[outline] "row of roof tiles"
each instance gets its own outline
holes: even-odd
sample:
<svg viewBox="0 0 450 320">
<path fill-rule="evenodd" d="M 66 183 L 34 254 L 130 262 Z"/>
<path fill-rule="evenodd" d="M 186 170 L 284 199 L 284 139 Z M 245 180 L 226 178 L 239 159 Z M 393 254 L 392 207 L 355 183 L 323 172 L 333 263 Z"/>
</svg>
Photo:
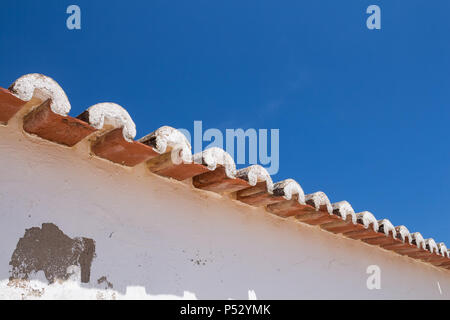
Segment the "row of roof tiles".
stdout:
<svg viewBox="0 0 450 320">
<path fill-rule="evenodd" d="M 94 133 L 91 145 L 91 152 L 97 156 L 121 165 L 132 167 L 144 162 L 150 171 L 159 175 L 179 180 L 192 179 L 193 185 L 197 188 L 218 193 L 234 193 L 237 200 L 256 207 L 264 207 L 268 212 L 284 218 L 293 217 L 299 221 L 312 225 L 316 225 L 325 230 L 408 256 L 450 270 L 450 252 L 444 243 L 437 243 L 432 239 L 424 239 L 419 232 L 410 233 L 405 226 L 394 227 L 388 219 L 377 220 L 372 213 L 365 211 L 356 214 L 348 202 L 344 201 L 331 204 L 327 196 L 321 191 L 305 195 L 301 186 L 293 178 L 275 183 L 263 167 L 255 165 L 238 170 L 232 157 L 221 148 L 211 148 L 197 154 L 192 154 L 189 142 L 181 132 L 173 128 L 165 126 L 138 140 L 134 140 L 137 128 L 126 110 L 114 103 L 100 103 L 90 107 L 77 117 L 68 116 L 71 106 L 62 88 L 51 78 L 38 74 L 28 74 L 18 79 L 7 89 L 0 88 L 0 123 L 6 125 L 13 116 L 23 117 L 23 130 L 28 133 L 56 143 L 71 147 Z"/>
</svg>

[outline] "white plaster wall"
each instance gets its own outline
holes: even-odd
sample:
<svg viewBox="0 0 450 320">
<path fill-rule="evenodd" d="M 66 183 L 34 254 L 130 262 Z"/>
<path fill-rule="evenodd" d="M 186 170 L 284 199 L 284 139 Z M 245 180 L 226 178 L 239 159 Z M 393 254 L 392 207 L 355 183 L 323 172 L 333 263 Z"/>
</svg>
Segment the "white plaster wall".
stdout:
<svg viewBox="0 0 450 320">
<path fill-rule="evenodd" d="M 72 148 L 63 147 L 25 134 L 15 120 L 0 128 L 0 298 L 152 298 L 247 299 L 253 289 L 258 299 L 347 299 L 383 299 L 450 298 L 450 272 L 353 240 L 344 238 L 289 219 L 284 220 L 226 197 L 195 189 L 190 185 L 159 177 L 149 172 L 141 165 L 134 168 L 125 168 L 89 155 L 87 141 Z M 90 284 L 80 284 L 76 279 L 48 286 L 44 277 L 39 274 L 22 289 L 8 285 L 11 255 L 26 228 L 39 227 L 46 222 L 54 223 L 69 237 L 81 236 L 94 239 L 96 243 L 96 256 L 92 263 Z M 367 290 L 366 267 L 375 264 L 381 267 L 381 290 Z M 96 280 L 105 275 L 114 288 L 106 291 Z"/>
</svg>

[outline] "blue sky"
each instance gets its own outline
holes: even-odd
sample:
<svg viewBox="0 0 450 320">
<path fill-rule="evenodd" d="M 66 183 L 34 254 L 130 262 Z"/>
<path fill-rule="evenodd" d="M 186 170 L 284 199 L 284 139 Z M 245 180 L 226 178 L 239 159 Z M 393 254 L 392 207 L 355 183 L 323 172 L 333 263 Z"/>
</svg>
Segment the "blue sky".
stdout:
<svg viewBox="0 0 450 320">
<path fill-rule="evenodd" d="M 21 75 L 36 72 L 51 76 L 64 88 L 72 104 L 71 115 L 75 116 L 93 104 L 106 101 L 115 102 L 126 108 L 136 123 L 139 138 L 163 125 L 193 129 L 193 120 L 203 120 L 203 128 L 280 128 L 280 170 L 273 180 L 295 178 L 307 193 L 323 190 L 333 202 L 347 199 L 357 211 L 369 210 L 378 218 L 388 218 L 396 225 L 405 224 L 410 230 L 449 244 L 450 156 L 450 58 L 449 23 L 450 2 L 446 0 L 424 1 L 412 0 L 280 1 L 205 1 L 108 1 L 17 0 L 3 2 L 0 14 L 0 86 L 5 87 Z M 79 4 L 82 14 L 82 30 L 66 29 L 66 7 L 71 4 Z M 371 3 L 381 6 L 381 30 L 367 30 L 365 10 Z"/>
</svg>

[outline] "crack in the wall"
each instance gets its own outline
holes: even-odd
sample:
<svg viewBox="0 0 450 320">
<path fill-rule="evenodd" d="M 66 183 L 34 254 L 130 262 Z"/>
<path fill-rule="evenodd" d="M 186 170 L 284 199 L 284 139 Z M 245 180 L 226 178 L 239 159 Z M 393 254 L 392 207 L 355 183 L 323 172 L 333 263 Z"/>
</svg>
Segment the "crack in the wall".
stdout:
<svg viewBox="0 0 450 320">
<path fill-rule="evenodd" d="M 26 230 L 24 236 L 20 238 L 13 253 L 9 264 L 12 266 L 10 280 L 21 279 L 28 280 L 30 275 L 39 271 L 43 271 L 47 280 L 51 283 L 58 279 L 63 280 L 67 280 L 71 274 L 67 268 L 74 265 L 81 267 L 81 282 L 88 283 L 90 278 L 90 272 L 92 261 L 95 255 L 95 240 L 82 237 L 77 237 L 73 239 L 64 234 L 55 224 L 49 223 L 43 223 L 42 228 L 34 227 Z"/>
</svg>

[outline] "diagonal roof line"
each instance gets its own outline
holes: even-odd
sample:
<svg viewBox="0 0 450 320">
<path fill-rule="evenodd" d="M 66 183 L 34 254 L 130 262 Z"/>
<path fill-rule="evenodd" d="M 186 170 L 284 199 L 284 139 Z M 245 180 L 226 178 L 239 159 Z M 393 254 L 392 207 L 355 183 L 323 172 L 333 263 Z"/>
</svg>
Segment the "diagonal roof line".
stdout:
<svg viewBox="0 0 450 320">
<path fill-rule="evenodd" d="M 288 179 L 275 183 L 264 167 L 255 165 L 238 170 L 232 157 L 221 148 L 211 148 L 192 155 L 190 144 L 181 132 L 169 126 L 164 126 L 136 141 L 136 126 L 127 111 L 119 105 L 112 103 L 100 103 L 90 107 L 77 117 L 68 116 L 71 106 L 63 89 L 52 78 L 39 74 L 28 74 L 17 79 L 8 89 L 0 88 L 0 123 L 6 125 L 14 117 L 22 117 L 23 131 L 55 143 L 71 147 L 95 133 L 95 137 L 91 143 L 91 152 L 98 157 L 105 159 L 120 165 L 132 167 L 142 163 L 152 172 L 158 175 L 179 180 L 192 179 L 193 187 L 218 193 L 234 193 L 236 200 L 255 207 L 264 207 L 267 212 L 284 218 L 293 217 L 302 223 L 318 226 L 324 230 L 404 255 L 446 269 L 450 269 L 450 252 L 444 243 L 437 243 L 431 238 L 425 240 L 419 232 L 412 233 L 404 226 L 394 227 L 388 219 L 377 220 L 373 214 L 367 211 L 356 213 L 347 201 L 340 201 L 332 204 L 326 195 L 320 191 L 305 195 L 299 183 L 292 179 Z"/>
</svg>

